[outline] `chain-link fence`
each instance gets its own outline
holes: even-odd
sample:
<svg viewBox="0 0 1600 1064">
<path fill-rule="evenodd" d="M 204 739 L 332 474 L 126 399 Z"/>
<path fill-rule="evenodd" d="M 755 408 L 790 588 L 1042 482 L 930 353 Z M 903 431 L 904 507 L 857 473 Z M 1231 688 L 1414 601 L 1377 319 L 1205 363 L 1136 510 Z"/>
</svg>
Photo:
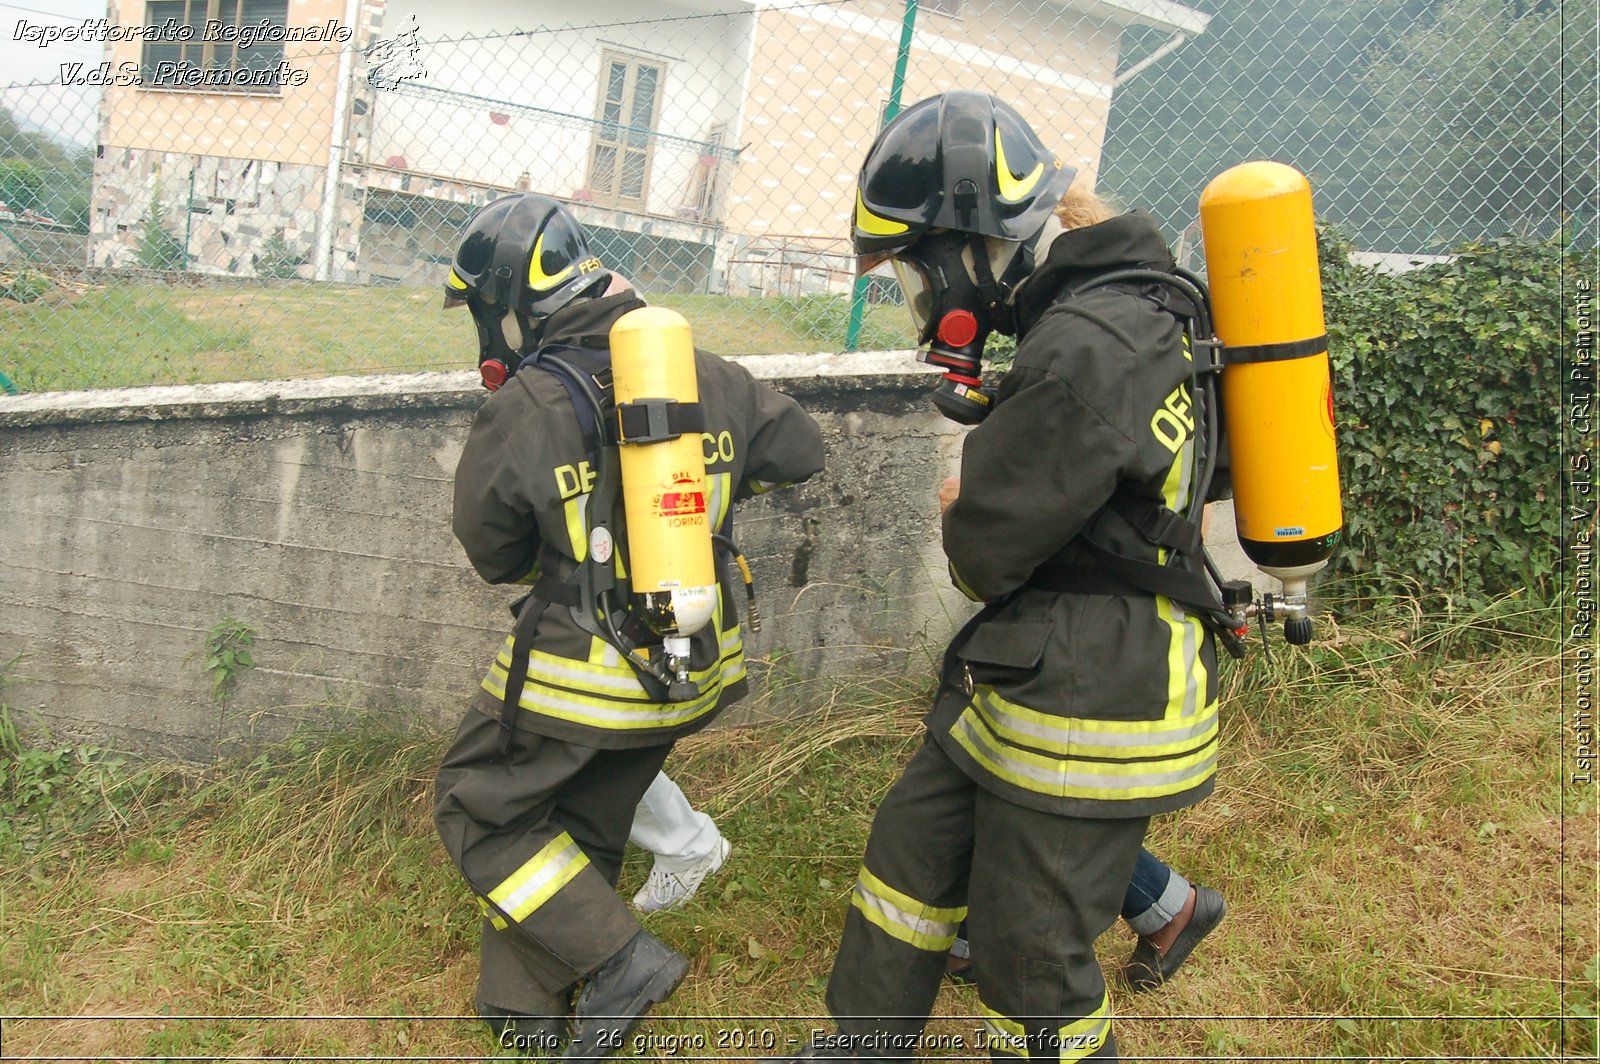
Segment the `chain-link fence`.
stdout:
<svg viewBox="0 0 1600 1064">
<path fill-rule="evenodd" d="M 476 346 L 466 320 L 440 311 L 441 279 L 459 227 L 476 207 L 518 188 L 566 201 L 591 233 L 601 257 L 656 301 L 685 311 L 701 345 L 730 354 L 905 347 L 910 333 L 893 284 L 854 285 L 847 235 L 857 167 L 883 120 L 901 105 L 950 88 L 982 88 L 1012 102 L 1047 140 L 1119 204 L 1153 210 L 1182 253 L 1193 253 L 1197 196 L 1215 173 L 1247 158 L 1279 158 L 1311 176 L 1319 213 L 1367 251 L 1410 259 L 1504 232 L 1596 240 L 1596 5 L 1532 0 L 857 0 L 597 0 L 581 12 L 552 0 L 505 6 L 477 0 L 111 0 L 104 15 L 78 18 L 0 4 L 7 58 L 50 56 L 51 72 L 0 89 L 0 386 L 30 390 L 472 366 Z"/>
</svg>

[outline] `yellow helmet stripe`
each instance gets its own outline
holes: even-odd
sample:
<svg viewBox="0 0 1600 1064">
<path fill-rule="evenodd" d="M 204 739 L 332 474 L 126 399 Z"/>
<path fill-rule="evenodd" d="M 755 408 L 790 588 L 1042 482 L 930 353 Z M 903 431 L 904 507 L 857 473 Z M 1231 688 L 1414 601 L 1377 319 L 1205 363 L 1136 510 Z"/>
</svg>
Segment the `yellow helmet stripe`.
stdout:
<svg viewBox="0 0 1600 1064">
<path fill-rule="evenodd" d="M 1044 174 L 1044 162 L 1039 162 L 1029 174 L 1020 180 L 1014 177 L 1006 159 L 1000 132 L 996 129 L 995 136 L 996 158 L 996 173 L 1000 197 L 1009 202 L 1019 202 L 1031 192 Z"/>
<path fill-rule="evenodd" d="M 855 223 L 857 228 L 868 234 L 878 236 L 890 236 L 902 234 L 909 230 L 909 226 L 903 223 L 881 217 L 873 212 L 865 205 L 858 187 Z"/>
<path fill-rule="evenodd" d="M 542 270 L 542 248 L 544 236 L 542 232 L 536 241 L 529 264 L 528 277 L 529 287 L 536 291 L 546 291 L 558 285 L 572 273 L 574 265 L 570 264 L 555 275 L 547 275 Z"/>
<path fill-rule="evenodd" d="M 447 277 L 447 285 L 452 288 L 459 290 L 466 290 L 468 287 L 467 283 L 459 277 L 456 271 L 452 267 Z"/>
</svg>

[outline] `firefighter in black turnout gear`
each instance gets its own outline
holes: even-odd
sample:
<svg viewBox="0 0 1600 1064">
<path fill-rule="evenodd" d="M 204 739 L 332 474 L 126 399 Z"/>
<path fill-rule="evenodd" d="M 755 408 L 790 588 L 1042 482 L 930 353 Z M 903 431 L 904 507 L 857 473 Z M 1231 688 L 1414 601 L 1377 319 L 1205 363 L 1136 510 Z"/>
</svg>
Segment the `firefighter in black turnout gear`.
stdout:
<svg viewBox="0 0 1600 1064">
<path fill-rule="evenodd" d="M 1172 257 L 1148 215 L 1134 213 L 1040 240 L 1074 175 L 1012 108 L 985 93 L 951 92 L 914 104 L 883 129 L 861 169 L 853 236 L 863 271 L 888 260 L 901 281 L 928 360 L 948 370 L 934 401 L 951 417 L 975 425 L 964 442 L 959 493 L 943 514 L 943 541 L 955 585 L 985 606 L 950 644 L 925 740 L 876 813 L 826 997 L 840 1033 L 813 1041 L 800 1056 L 911 1059 L 931 1008 L 957 925 L 966 918 L 992 1058 L 1116 1059 L 1110 1004 L 1093 943 L 1116 919 L 1150 816 L 1194 804 L 1211 791 L 1217 751 L 1216 642 L 1199 609 L 1139 585 L 1154 569 L 1191 572 L 1198 543 L 1195 448 L 1208 446 L 1197 424 L 1194 368 L 1177 305 L 1160 283 L 1091 285 L 1114 270 L 1172 270 Z M 991 392 L 979 378 L 984 339 L 995 331 L 1019 337 L 1014 364 Z"/>
<path fill-rule="evenodd" d="M 677 739 L 705 726 L 747 687 L 739 621 L 727 578 L 729 556 L 718 554 L 714 615 L 689 641 L 689 696 L 672 697 L 624 651 L 649 641 L 651 633 L 612 601 L 604 611 L 581 599 L 592 526 L 608 520 L 621 558 L 626 538 L 617 486 L 607 484 L 603 447 L 615 447 L 609 342 L 611 325 L 644 302 L 591 253 L 580 226 L 558 201 L 523 193 L 496 200 L 469 220 L 446 281 L 446 305 L 468 305 L 480 338 L 480 371 L 492 394 L 474 420 L 456 471 L 453 528 L 472 565 L 488 582 L 531 584 L 512 631 L 490 668 L 439 769 L 434 814 L 441 841 L 479 901 L 482 920 L 477 1010 L 506 1046 L 553 1057 L 570 1036 L 566 1057 L 593 1059 L 619 1048 L 645 1011 L 671 993 L 688 968 L 687 959 L 642 929 L 615 889 L 635 808 Z M 729 535 L 734 502 L 819 472 L 825 455 L 819 427 L 797 404 L 728 361 L 696 350 L 700 423 L 691 428 L 704 444 L 706 512 L 712 528 Z M 602 635 L 579 622 L 606 612 Z"/>
</svg>

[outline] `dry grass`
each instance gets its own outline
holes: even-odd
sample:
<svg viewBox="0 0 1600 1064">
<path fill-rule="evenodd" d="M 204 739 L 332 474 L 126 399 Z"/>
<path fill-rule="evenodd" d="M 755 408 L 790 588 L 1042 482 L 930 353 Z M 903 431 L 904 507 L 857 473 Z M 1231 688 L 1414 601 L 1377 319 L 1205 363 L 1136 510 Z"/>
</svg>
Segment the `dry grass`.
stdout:
<svg viewBox="0 0 1600 1064">
<path fill-rule="evenodd" d="M 1597 986 L 1595 806 L 1563 783 L 1560 648 L 1543 635 L 1554 615 L 1515 616 L 1514 603 L 1471 625 L 1390 617 L 1324 627 L 1324 642 L 1232 669 L 1221 774 L 1214 798 L 1155 824 L 1149 845 L 1192 878 L 1224 891 L 1231 913 L 1174 984 L 1152 996 L 1115 995 L 1119 1039 L 1126 1059 L 1593 1059 Z M 442 736 L 377 731 L 311 743 L 125 805 L 121 826 L 8 861 L 0 875 L 0 988 L 6 1056 L 477 1057 L 493 1048 L 471 1021 L 475 923 L 468 899 L 433 839 L 426 806 Z M 750 1057 L 811 1029 L 873 810 L 920 736 L 923 683 L 883 677 L 809 687 L 815 716 L 760 728 L 721 729 L 683 743 L 670 768 L 685 790 L 713 813 L 736 847 L 730 864 L 689 908 L 649 918 L 651 928 L 693 957 L 693 970 L 675 998 L 643 1029 L 645 1057 Z M 931 1030 L 970 1043 L 978 999 L 970 988 L 946 988 Z M 1115 967 L 1132 941 L 1120 925 L 1101 943 L 1102 960 Z M 646 867 L 636 854 L 623 877 L 630 893 Z"/>
</svg>

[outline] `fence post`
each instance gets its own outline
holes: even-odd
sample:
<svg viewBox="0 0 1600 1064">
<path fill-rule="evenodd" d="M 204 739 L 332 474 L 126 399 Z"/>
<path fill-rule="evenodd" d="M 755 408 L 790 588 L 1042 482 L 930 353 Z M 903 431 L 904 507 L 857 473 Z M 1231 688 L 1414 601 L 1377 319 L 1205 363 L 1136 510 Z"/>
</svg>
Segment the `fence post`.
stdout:
<svg viewBox="0 0 1600 1064">
<path fill-rule="evenodd" d="M 195 167 L 192 160 L 188 183 L 188 192 L 185 216 L 185 230 L 181 271 L 187 273 L 190 257 L 190 244 L 192 233 L 192 224 L 194 197 Z"/>
<path fill-rule="evenodd" d="M 890 98 L 883 117 L 884 125 L 898 114 L 903 90 L 908 58 L 918 6 L 918 0 L 906 0 L 902 29 L 890 93 Z M 853 352 L 858 349 L 864 313 L 865 297 L 870 283 L 866 275 L 855 278 L 845 346 L 846 351 Z"/>
<path fill-rule="evenodd" d="M 328 155 L 318 216 L 318 227 L 313 274 L 314 280 L 326 282 L 332 279 L 332 266 L 343 155 L 346 149 L 347 115 L 355 51 L 360 43 L 353 39 L 341 49 L 337 69 L 333 121 L 328 143 Z M 354 28 L 359 14 L 359 0 L 346 0 L 344 26 Z"/>
</svg>

